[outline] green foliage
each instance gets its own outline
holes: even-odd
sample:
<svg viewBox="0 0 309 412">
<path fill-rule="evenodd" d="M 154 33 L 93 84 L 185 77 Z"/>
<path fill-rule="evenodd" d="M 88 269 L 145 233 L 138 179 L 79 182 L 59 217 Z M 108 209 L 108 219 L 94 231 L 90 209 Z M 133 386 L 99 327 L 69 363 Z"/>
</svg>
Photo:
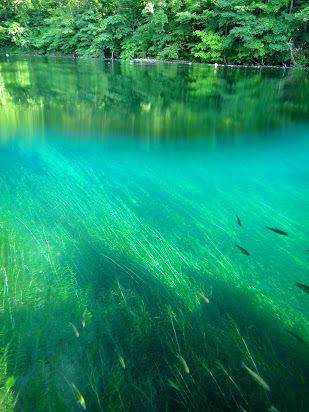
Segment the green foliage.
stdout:
<svg viewBox="0 0 309 412">
<path fill-rule="evenodd" d="M 9 350 L 8 346 L 0 348 L 0 410 L 4 412 L 13 412 L 16 401 L 16 396 L 11 389 L 15 385 L 16 379 L 14 376 L 8 376 L 7 366 Z"/>
<path fill-rule="evenodd" d="M 211 32 L 197 30 L 193 33 L 202 41 L 196 44 L 196 48 L 197 52 L 194 53 L 194 56 L 199 58 L 203 61 L 210 62 L 222 62 L 223 58 L 222 53 L 224 48 L 223 45 L 223 38 L 218 34 Z"/>
<path fill-rule="evenodd" d="M 43 43 L 46 48 L 47 52 L 53 52 L 60 51 L 64 53 L 71 53 L 74 49 L 75 44 L 73 40 L 75 32 L 74 27 L 74 23 L 70 7 L 63 7 L 56 10 L 50 17 L 45 20 L 46 27 L 47 29 L 43 36 Z"/>
<path fill-rule="evenodd" d="M 180 59 L 209 62 L 264 64 L 295 65 L 307 65 L 309 53 L 308 29 L 309 11 L 307 3 L 303 1 L 272 0 L 267 2 L 248 0 L 203 0 L 199 2 L 176 0 L 170 2 L 157 0 L 150 2 L 127 0 L 115 0 L 90 2 L 86 0 L 39 0 L 19 3 L 19 7 L 15 7 L 13 2 L 9 1 L 0 8 L 0 48 L 6 47 L 10 42 L 22 49 L 40 54 L 56 53 L 61 54 L 73 53 L 79 56 L 120 58 L 124 59 L 146 57 L 165 59 Z M 292 48 L 287 45 L 292 44 Z"/>
<path fill-rule="evenodd" d="M 14 21 L 10 23 L 8 29 L 8 33 L 12 41 L 13 42 L 18 46 L 24 46 L 23 32 L 24 28 L 20 26 L 21 25 L 17 22 Z"/>
<path fill-rule="evenodd" d="M 104 46 L 102 40 L 102 38 L 104 31 L 102 27 L 103 23 L 100 14 L 96 10 L 80 8 L 74 10 L 74 31 L 75 33 L 72 40 L 76 54 L 80 56 L 85 56 L 104 57 Z"/>
<path fill-rule="evenodd" d="M 157 57 L 160 59 L 179 59 L 180 53 L 181 45 L 180 45 L 176 43 L 170 43 L 172 44 L 168 44 L 158 53 Z"/>
<path fill-rule="evenodd" d="M 139 32 L 137 33 L 136 33 L 132 36 L 125 39 L 124 40 L 121 48 L 122 50 L 120 55 L 121 59 L 141 58 L 146 57 L 146 49 L 143 37 Z"/>
<path fill-rule="evenodd" d="M 1 26 L 0 24 L 0 48 L 4 47 L 7 43 L 8 44 L 11 38 L 7 25 L 7 23 L 3 22 Z"/>
<path fill-rule="evenodd" d="M 50 13 L 46 9 L 42 9 L 38 8 L 36 9 L 30 8 L 27 12 L 27 24 L 23 31 L 23 40 L 24 48 L 29 51 L 34 51 L 39 54 L 44 54 L 48 51 L 44 40 L 44 36 L 46 33 L 47 28 L 45 25 L 46 24 L 45 20 L 50 17 Z M 44 27 L 42 24 L 42 21 L 44 21 Z"/>
<path fill-rule="evenodd" d="M 163 8 L 162 7 L 154 8 L 148 4 L 143 11 L 143 15 L 145 16 L 145 23 L 137 28 L 137 30 L 133 33 L 131 37 L 125 40 L 122 46 L 121 58 L 146 57 L 157 57 L 160 52 L 167 46 L 168 42 L 172 39 L 171 35 L 166 33 L 165 26 L 168 22 L 168 18 Z M 171 53 L 175 54 L 175 50 Z"/>
<path fill-rule="evenodd" d="M 111 53 L 111 57 L 119 57 L 121 46 L 123 39 L 130 35 L 132 32 L 129 22 L 125 16 L 119 15 L 112 15 L 103 20 L 104 31 L 101 39 L 102 43 L 107 50 Z"/>
</svg>

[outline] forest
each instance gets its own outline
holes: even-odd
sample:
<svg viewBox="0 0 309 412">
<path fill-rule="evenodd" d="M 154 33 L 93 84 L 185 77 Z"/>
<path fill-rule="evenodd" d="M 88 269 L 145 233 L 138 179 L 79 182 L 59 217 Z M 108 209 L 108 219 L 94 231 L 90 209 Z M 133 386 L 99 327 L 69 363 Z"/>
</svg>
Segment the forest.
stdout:
<svg viewBox="0 0 309 412">
<path fill-rule="evenodd" d="M 309 5 L 307 0 L 166 0 L 149 2 L 141 0 L 2 0 L 0 7 L 0 51 L 5 52 L 12 52 L 43 55 L 70 55 L 78 57 L 97 57 L 115 59 L 151 58 L 167 60 L 183 60 L 195 62 L 260 65 L 297 66 L 309 66 L 308 31 Z"/>
</svg>

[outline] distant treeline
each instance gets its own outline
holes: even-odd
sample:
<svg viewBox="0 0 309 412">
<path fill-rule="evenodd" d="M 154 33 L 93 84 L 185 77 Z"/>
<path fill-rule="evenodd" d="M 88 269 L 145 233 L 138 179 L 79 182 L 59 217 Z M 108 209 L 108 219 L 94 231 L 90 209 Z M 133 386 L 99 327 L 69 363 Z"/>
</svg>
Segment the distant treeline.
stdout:
<svg viewBox="0 0 309 412">
<path fill-rule="evenodd" d="M 239 64 L 282 65 L 309 65 L 309 33 L 308 29 L 309 13 L 309 0 L 168 0 L 147 2 L 139 0 L 2 0 L 0 6 L 0 47 L 4 52 L 14 45 L 21 51 L 41 54 L 72 54 L 82 56 L 128 59 L 133 58 L 179 59 L 200 62 L 211 62 Z"/>
</svg>

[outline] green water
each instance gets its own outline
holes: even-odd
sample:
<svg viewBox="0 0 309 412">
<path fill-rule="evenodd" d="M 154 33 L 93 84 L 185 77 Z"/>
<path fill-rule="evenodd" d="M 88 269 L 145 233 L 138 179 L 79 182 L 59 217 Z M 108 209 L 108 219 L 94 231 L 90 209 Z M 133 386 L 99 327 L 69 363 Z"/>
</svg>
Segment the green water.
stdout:
<svg viewBox="0 0 309 412">
<path fill-rule="evenodd" d="M 180 64 L 121 62 L 1 56 L 0 66 L 0 409 L 6 411 L 82 411 L 81 393 L 89 411 L 268 411 L 272 404 L 280 411 L 309 411 L 309 356 L 309 294 L 297 287 L 296 282 L 309 285 L 309 99 L 308 70 L 220 67 Z M 242 362 L 261 377 L 272 391 L 267 391 L 242 367 Z M 266 226 L 286 232 L 287 236 L 268 230 Z M 207 296 L 208 304 L 195 291 Z"/>
</svg>

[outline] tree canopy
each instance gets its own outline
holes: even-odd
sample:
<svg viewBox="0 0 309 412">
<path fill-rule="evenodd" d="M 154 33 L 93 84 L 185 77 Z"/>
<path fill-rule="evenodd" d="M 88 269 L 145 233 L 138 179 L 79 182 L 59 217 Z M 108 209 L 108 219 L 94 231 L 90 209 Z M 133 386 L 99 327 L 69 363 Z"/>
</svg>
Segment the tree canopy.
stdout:
<svg viewBox="0 0 309 412">
<path fill-rule="evenodd" d="M 202 0 L 198 2 L 193 0 L 154 0 L 150 2 L 142 0 L 2 0 L 0 7 L 0 49 L 5 50 L 13 46 L 24 52 L 39 54 L 72 54 L 80 56 L 131 59 L 139 58 L 177 59 L 213 63 L 276 65 L 309 65 L 308 32 L 309 6 L 306 0 Z"/>
</svg>

